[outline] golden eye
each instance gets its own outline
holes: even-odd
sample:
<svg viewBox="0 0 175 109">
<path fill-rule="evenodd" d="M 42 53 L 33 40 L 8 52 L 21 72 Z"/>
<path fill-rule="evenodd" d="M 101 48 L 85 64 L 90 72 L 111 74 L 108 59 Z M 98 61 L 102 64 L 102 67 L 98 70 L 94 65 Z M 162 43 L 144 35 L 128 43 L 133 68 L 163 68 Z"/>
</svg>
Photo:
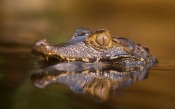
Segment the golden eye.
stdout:
<svg viewBox="0 0 175 109">
<path fill-rule="evenodd" d="M 96 38 L 96 43 L 102 46 L 108 46 L 110 42 L 110 40 L 108 36 L 104 35 L 98 35 Z"/>
</svg>

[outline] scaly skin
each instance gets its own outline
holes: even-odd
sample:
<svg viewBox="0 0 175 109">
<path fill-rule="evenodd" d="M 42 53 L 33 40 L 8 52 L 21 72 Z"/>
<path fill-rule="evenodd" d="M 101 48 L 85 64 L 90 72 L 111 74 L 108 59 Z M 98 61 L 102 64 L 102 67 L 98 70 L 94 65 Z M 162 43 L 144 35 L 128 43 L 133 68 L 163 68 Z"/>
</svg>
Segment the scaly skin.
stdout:
<svg viewBox="0 0 175 109">
<path fill-rule="evenodd" d="M 155 64 L 157 61 L 157 59 L 151 55 L 150 56 L 149 50 L 148 48 L 140 46 L 140 45 L 135 43 L 128 39 L 124 38 L 116 37 L 112 37 L 110 33 L 110 31 L 104 29 L 100 29 L 93 33 L 91 30 L 84 28 L 79 28 L 81 29 L 77 29 L 73 36 L 74 37 L 67 42 L 59 45 L 53 45 L 49 43 L 48 43 L 46 39 L 43 39 L 36 41 L 32 49 L 32 53 L 35 55 L 40 55 L 44 57 L 48 60 L 49 59 L 56 59 L 60 61 L 66 61 L 68 62 L 73 61 L 92 62 L 90 63 L 97 62 L 101 62 L 127 64 Z"/>
</svg>

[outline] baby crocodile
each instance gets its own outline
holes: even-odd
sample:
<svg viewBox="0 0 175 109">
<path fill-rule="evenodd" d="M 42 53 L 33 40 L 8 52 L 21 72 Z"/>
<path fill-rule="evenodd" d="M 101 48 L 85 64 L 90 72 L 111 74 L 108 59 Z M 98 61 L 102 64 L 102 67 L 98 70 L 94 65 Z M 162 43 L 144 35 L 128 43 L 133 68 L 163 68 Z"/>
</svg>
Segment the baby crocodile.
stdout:
<svg viewBox="0 0 175 109">
<path fill-rule="evenodd" d="M 98 29 L 97 31 L 93 32 L 90 30 L 86 28 L 81 28 L 76 30 L 73 36 L 70 40 L 65 43 L 57 45 L 53 45 L 49 43 L 46 39 L 43 39 L 36 41 L 32 49 L 32 53 L 35 55 L 40 55 L 44 57 L 48 60 L 53 58 L 62 61 L 68 62 L 72 61 L 91 62 L 105 62 L 114 63 L 118 62 L 127 63 L 134 63 L 139 64 L 137 63 L 148 64 L 153 64 L 157 61 L 155 57 L 151 55 L 150 56 L 149 49 L 146 47 L 140 46 L 140 44 L 137 44 L 130 40 L 125 38 L 111 36 L 111 34 L 109 30 L 103 29 Z"/>
</svg>

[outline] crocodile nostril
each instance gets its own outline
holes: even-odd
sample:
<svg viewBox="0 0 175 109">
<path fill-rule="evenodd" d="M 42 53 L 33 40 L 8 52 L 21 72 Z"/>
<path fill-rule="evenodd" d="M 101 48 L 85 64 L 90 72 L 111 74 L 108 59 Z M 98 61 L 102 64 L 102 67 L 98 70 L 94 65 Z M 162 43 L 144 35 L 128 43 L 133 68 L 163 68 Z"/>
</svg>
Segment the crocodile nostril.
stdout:
<svg viewBox="0 0 175 109">
<path fill-rule="evenodd" d="M 48 45 L 48 43 L 46 39 L 40 39 L 42 40 L 38 40 L 33 44 L 36 46 L 41 46 Z"/>
<path fill-rule="evenodd" d="M 50 45 L 47 41 L 46 39 L 40 39 L 42 40 L 37 40 L 34 44 L 33 48 L 32 49 L 32 53 L 35 55 L 40 55 L 46 53 L 50 47 Z"/>
</svg>

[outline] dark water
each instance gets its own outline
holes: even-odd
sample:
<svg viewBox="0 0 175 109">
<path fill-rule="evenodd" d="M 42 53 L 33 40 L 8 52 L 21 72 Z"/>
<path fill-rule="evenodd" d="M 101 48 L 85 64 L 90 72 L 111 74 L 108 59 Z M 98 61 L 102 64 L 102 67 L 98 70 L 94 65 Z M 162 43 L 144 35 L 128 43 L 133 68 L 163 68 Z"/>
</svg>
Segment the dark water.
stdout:
<svg viewBox="0 0 175 109">
<path fill-rule="evenodd" d="M 175 107 L 174 102 L 175 104 L 175 84 L 174 86 L 175 78 L 174 80 L 175 75 L 174 60 L 160 60 L 157 66 L 153 67 L 149 72 L 147 79 L 137 82 L 136 82 L 129 87 L 118 89 L 114 93 L 109 95 L 108 101 L 100 102 L 95 100 L 90 96 L 86 94 L 80 93 L 75 93 L 71 90 L 67 86 L 59 84 L 54 84 L 50 85 L 44 89 L 36 88 L 32 83 L 31 79 L 31 75 L 40 68 L 37 65 L 38 60 L 32 57 L 30 53 L 26 53 L 14 54 L 16 53 L 4 54 L 2 53 L 0 56 L 0 65 L 1 69 L 0 70 L 0 84 L 1 108 L 4 109 L 36 109 L 40 108 L 45 109 L 50 108 L 55 109 L 53 108 L 76 109 L 83 108 L 87 109 L 92 108 L 97 109 L 95 108 L 110 109 L 127 109 L 125 108 L 134 109 L 139 109 L 141 108 L 146 109 L 150 108 L 169 109 L 174 109 Z"/>
</svg>

